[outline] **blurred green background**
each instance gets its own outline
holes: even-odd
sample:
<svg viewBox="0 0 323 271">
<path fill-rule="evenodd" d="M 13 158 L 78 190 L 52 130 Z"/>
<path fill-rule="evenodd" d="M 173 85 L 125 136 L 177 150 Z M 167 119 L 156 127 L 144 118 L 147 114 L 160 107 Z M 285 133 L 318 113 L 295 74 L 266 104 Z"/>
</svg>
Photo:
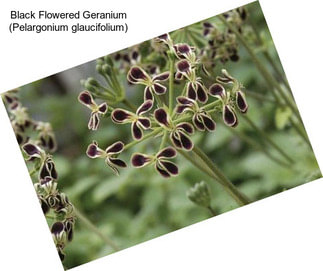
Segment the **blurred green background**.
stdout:
<svg viewBox="0 0 323 271">
<path fill-rule="evenodd" d="M 87 216 L 102 232 L 108 236 L 121 248 L 125 248 L 184 227 L 210 217 L 209 211 L 193 204 L 186 196 L 187 190 L 197 182 L 204 180 L 210 185 L 212 197 L 212 206 L 218 214 L 234 209 L 237 205 L 222 188 L 205 174 L 195 168 L 179 155 L 177 161 L 180 171 L 180 176 L 169 179 L 164 179 L 154 171 L 153 166 L 140 169 L 129 167 L 116 177 L 101 159 L 90 160 L 85 154 L 87 146 L 94 140 L 98 141 L 100 146 L 107 146 L 116 141 L 130 142 L 130 125 L 114 125 L 110 118 L 102 118 L 98 132 L 89 131 L 87 127 L 90 111 L 77 101 L 77 96 L 83 89 L 80 84 L 80 80 L 91 76 L 103 83 L 102 79 L 95 70 L 95 60 L 40 80 L 22 87 L 20 92 L 22 104 L 28 108 L 33 119 L 50 122 L 57 137 L 58 151 L 53 155 L 59 175 L 59 189 L 68 195 L 73 204 Z M 258 200 L 315 179 L 320 173 L 314 154 L 290 125 L 283 112 L 272 100 L 271 90 L 262 77 L 242 45 L 239 45 L 239 62 L 217 63 L 212 73 L 219 74 L 223 67 L 243 83 L 247 90 L 246 96 L 249 104 L 248 117 L 279 146 L 295 160 L 294 168 L 287 168 L 274 162 L 258 148 L 244 140 L 242 134 L 251 141 L 263 146 L 263 137 L 239 116 L 240 124 L 234 129 L 225 127 L 220 117 L 217 122 L 217 130 L 213 133 L 196 133 L 193 138 L 195 144 L 202 148 L 236 186 L 253 200 Z M 78 220 L 76 224 L 74 239 L 65 249 L 66 255 L 64 266 L 70 268 L 112 253 L 112 248 L 104 243 L 101 239 Z M 282 69 L 259 4 L 255 3 L 248 5 L 249 17 L 256 26 L 272 58 L 283 74 Z M 124 72 L 120 77 L 129 98 L 134 104 L 139 105 L 142 100 L 143 86 L 128 86 Z M 153 151 L 159 143 L 153 139 L 136 146 L 120 156 L 129 163 L 130 154 L 137 151 Z M 274 71 L 261 54 L 256 54 L 269 71 Z M 270 101 L 256 98 L 247 92 L 260 94 Z M 279 157 L 274 149 L 267 148 L 268 152 Z M 255 48 L 257 53 L 262 48 Z M 216 78 L 208 79 L 214 82 Z"/>
</svg>

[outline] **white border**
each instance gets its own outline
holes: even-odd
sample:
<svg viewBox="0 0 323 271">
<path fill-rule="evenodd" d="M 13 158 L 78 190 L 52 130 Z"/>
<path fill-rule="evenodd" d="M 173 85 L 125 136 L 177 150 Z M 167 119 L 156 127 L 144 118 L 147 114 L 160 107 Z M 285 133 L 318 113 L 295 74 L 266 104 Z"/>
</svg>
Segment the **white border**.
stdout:
<svg viewBox="0 0 323 271">
<path fill-rule="evenodd" d="M 322 228 L 323 184 L 319 180 L 197 224 L 73 269 L 76 270 L 125 270 L 129 269 L 153 270 L 322 270 L 323 264 L 321 254 L 323 241 Z M 1 24 L 1 86 L 4 91 L 85 62 L 160 34 L 214 15 L 250 1 L 168 1 L 125 1 L 121 0 L 111 3 L 104 1 L 56 1 L 52 2 L 36 1 L 18 1 L 12 0 L 5 3 L 1 2 L 0 14 Z M 28 174 L 2 104 L 0 104 L 0 176 L 2 193 L 0 198 L 1 214 L 0 231 L 2 235 L 0 244 L 2 252 L 0 266 L 1 270 L 63 270 L 60 263 L 32 187 L 28 181 Z M 278 1 L 262 0 L 261 4 L 296 100 L 319 163 L 322 169 L 323 156 L 321 120 L 322 113 L 321 66 L 322 62 L 321 14 L 320 1 Z M 63 10 L 86 9 L 105 10 L 116 9 L 128 11 L 130 30 L 126 36 L 122 35 L 109 36 L 108 43 L 106 35 L 96 34 L 73 36 L 64 34 L 39 36 L 27 34 L 9 35 L 7 28 L 9 10 L 16 8 L 28 10 L 37 8 Z"/>
</svg>

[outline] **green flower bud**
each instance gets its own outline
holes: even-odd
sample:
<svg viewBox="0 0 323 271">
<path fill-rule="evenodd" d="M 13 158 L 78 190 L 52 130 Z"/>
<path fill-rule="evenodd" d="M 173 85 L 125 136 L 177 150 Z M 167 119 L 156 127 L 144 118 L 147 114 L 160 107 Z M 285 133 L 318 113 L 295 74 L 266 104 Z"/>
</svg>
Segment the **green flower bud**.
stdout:
<svg viewBox="0 0 323 271">
<path fill-rule="evenodd" d="M 113 67 L 114 65 L 112 60 L 110 56 L 106 56 L 105 55 L 104 60 L 109 66 Z"/>
<path fill-rule="evenodd" d="M 189 189 L 187 193 L 187 197 L 194 203 L 200 206 L 208 208 L 210 205 L 211 198 L 210 197 L 210 192 L 209 187 L 204 181 L 200 181 L 202 182 L 197 183 L 191 188 Z"/>
<path fill-rule="evenodd" d="M 109 64 L 104 64 L 102 67 L 103 74 L 104 73 L 110 76 L 111 76 L 113 71 L 112 70 L 111 66 L 107 65 Z"/>
</svg>

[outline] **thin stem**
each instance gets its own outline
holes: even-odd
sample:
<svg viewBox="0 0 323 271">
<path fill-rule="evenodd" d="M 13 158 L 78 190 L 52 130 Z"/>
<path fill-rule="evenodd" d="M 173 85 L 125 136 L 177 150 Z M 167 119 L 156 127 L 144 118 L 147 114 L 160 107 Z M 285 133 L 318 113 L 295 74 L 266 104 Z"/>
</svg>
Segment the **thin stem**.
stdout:
<svg viewBox="0 0 323 271">
<path fill-rule="evenodd" d="M 74 212 L 77 217 L 93 232 L 101 238 L 107 245 L 112 247 L 115 250 L 113 251 L 118 251 L 120 250 L 118 246 L 108 237 L 101 232 L 91 221 L 74 206 Z"/>
<path fill-rule="evenodd" d="M 151 132 L 145 135 L 139 140 L 135 140 L 125 145 L 123 150 L 126 150 L 151 137 L 156 135 L 162 131 L 164 129 L 161 127 L 156 128 Z"/>
<path fill-rule="evenodd" d="M 159 149 L 160 150 L 161 150 L 165 147 L 168 137 L 168 133 L 165 129 L 163 136 Z"/>
<path fill-rule="evenodd" d="M 35 168 L 33 168 L 30 172 L 29 170 L 29 175 L 32 176 L 39 170 Z"/>
<path fill-rule="evenodd" d="M 241 115 L 253 129 L 259 133 L 265 140 L 266 138 L 266 142 L 273 147 L 283 156 L 290 162 L 288 163 L 294 163 L 294 160 L 282 149 L 266 134 L 268 133 L 266 133 L 257 127 L 253 121 L 247 116 L 243 114 L 241 114 Z"/>
<path fill-rule="evenodd" d="M 168 103 L 169 111 L 169 115 L 172 116 L 173 109 L 174 105 L 174 57 L 173 53 L 169 51 L 168 53 L 169 63 L 169 73 L 170 71 L 169 80 L 169 105 Z"/>
<path fill-rule="evenodd" d="M 122 103 L 123 103 L 130 109 L 135 112 L 136 112 L 136 107 L 127 99 L 125 97 L 122 101 Z"/>
<path fill-rule="evenodd" d="M 204 152 L 196 146 L 195 145 L 192 151 L 207 165 L 216 177 L 216 179 L 224 188 L 235 200 L 240 206 L 245 205 L 251 202 L 245 195 L 238 190 L 216 166 Z"/>
<path fill-rule="evenodd" d="M 210 206 L 207 207 L 207 208 L 211 214 L 212 216 L 216 216 L 217 214 L 215 210 Z"/>
</svg>

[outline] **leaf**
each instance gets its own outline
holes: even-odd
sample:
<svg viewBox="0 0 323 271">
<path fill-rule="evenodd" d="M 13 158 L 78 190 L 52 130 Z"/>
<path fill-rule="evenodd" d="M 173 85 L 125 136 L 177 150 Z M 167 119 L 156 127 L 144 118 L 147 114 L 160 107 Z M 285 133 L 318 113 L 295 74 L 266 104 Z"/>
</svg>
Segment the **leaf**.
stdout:
<svg viewBox="0 0 323 271">
<path fill-rule="evenodd" d="M 290 108 L 288 107 L 278 107 L 275 113 L 275 122 L 277 129 L 283 129 L 287 124 L 292 114 L 292 112 Z"/>
</svg>

